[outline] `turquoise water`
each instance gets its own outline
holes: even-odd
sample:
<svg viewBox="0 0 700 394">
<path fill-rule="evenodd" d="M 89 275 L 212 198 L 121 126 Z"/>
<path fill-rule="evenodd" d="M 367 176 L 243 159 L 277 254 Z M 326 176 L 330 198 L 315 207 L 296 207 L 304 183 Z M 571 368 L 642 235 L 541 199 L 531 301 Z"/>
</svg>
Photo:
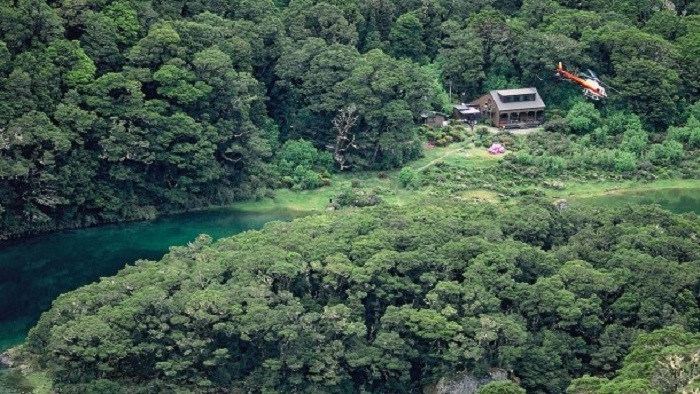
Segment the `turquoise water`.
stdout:
<svg viewBox="0 0 700 394">
<path fill-rule="evenodd" d="M 115 273 L 124 266 L 138 259 L 159 259 L 171 245 L 184 245 L 200 234 L 207 233 L 215 239 L 236 234 L 245 230 L 262 228 L 265 223 L 276 220 L 290 220 L 299 215 L 291 212 L 279 212 L 262 214 L 244 213 L 228 210 L 216 210 L 172 216 L 153 221 L 68 231 L 31 238 L 0 248 L 0 352 L 23 341 L 28 331 L 58 295 Z M 621 194 L 569 201 L 570 205 L 590 204 L 612 206 L 656 204 L 676 213 L 693 212 L 700 214 L 700 189 L 668 189 L 656 191 Z M 23 378 L 7 375 L 7 371 L 0 370 L 0 393 L 24 393 L 27 382 Z"/>
<path fill-rule="evenodd" d="M 50 308 L 51 303 L 58 295 L 96 281 L 101 277 L 113 275 L 126 265 L 140 259 L 160 259 L 172 245 L 184 245 L 200 234 L 208 234 L 215 239 L 233 235 L 246 230 L 262 228 L 266 222 L 278 220 L 290 220 L 301 214 L 292 212 L 244 213 L 228 209 L 209 211 L 176 215 L 152 221 L 67 231 L 33 237 L 0 247 L 0 353 L 5 350 L 22 342 L 28 331 L 38 320 L 40 314 Z"/>
</svg>

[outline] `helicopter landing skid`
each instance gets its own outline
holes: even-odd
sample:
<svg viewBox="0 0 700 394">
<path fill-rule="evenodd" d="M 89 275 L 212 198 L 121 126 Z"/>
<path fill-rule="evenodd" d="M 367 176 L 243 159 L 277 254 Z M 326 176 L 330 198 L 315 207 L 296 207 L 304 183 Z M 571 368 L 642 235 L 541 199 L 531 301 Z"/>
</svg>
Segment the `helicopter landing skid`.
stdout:
<svg viewBox="0 0 700 394">
<path fill-rule="evenodd" d="M 584 96 L 585 96 L 593 100 L 598 101 L 600 98 L 600 96 L 594 94 L 588 90 L 586 89 L 581 90 L 583 91 Z"/>
</svg>

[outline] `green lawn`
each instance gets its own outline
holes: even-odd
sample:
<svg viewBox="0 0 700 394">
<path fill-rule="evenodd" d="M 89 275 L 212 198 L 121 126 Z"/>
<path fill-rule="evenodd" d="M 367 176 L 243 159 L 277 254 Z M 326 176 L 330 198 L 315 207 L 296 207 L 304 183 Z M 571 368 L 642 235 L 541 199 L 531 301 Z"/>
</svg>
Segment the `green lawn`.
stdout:
<svg viewBox="0 0 700 394">
<path fill-rule="evenodd" d="M 665 179 L 646 182 L 633 181 L 613 182 L 587 183 L 576 183 L 566 184 L 566 188 L 562 190 L 547 190 L 545 193 L 553 198 L 568 198 L 572 197 L 581 198 L 586 198 L 604 195 L 620 193 L 651 190 L 672 189 L 700 188 L 700 180 L 696 179 Z"/>
<path fill-rule="evenodd" d="M 275 198 L 233 204 L 233 208 L 241 210 L 261 212 L 279 210 L 292 210 L 308 212 L 317 211 L 324 211 L 331 198 L 350 188 L 353 179 L 358 180 L 362 189 L 379 191 L 378 193 L 386 203 L 401 205 L 429 196 L 436 191 L 433 186 L 423 187 L 417 190 L 401 188 L 398 177 L 400 169 L 386 172 L 386 179 L 380 179 L 377 171 L 337 174 L 333 175 L 331 186 L 324 187 L 315 190 L 295 191 L 285 189 L 275 190 Z M 623 192 L 665 189 L 670 188 L 700 188 L 700 180 L 683 179 L 671 179 L 646 182 L 635 181 L 586 183 L 566 182 L 564 190 L 544 189 L 545 194 L 553 200 L 563 198 L 584 198 Z M 458 142 L 448 146 L 426 149 L 423 157 L 410 163 L 409 166 L 417 170 L 424 169 L 440 161 L 456 167 L 468 170 L 498 165 L 503 156 L 489 154 L 486 148 L 477 148 L 465 142 Z M 465 200 L 486 201 L 499 201 L 496 193 L 484 190 L 469 190 L 455 196 Z"/>
</svg>

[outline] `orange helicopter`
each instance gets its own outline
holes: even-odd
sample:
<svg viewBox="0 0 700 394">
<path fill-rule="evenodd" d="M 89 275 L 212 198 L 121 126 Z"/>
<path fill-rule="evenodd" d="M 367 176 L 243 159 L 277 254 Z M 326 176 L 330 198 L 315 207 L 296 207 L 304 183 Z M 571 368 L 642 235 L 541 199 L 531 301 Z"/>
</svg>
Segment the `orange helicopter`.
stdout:
<svg viewBox="0 0 700 394">
<path fill-rule="evenodd" d="M 586 97 L 596 100 L 607 98 L 606 89 L 596 75 L 590 70 L 588 70 L 588 74 L 584 74 L 576 75 L 564 69 L 562 62 L 559 61 L 555 76 L 558 80 L 565 79 L 578 84 L 583 88 L 583 92 Z"/>
</svg>

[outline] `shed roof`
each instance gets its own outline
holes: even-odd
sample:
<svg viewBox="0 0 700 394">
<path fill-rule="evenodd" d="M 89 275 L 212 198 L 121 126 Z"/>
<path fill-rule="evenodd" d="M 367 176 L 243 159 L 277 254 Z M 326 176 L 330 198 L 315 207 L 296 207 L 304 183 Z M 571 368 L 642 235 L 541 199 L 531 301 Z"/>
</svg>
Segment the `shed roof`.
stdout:
<svg viewBox="0 0 700 394">
<path fill-rule="evenodd" d="M 481 111 L 477 108 L 466 108 L 468 109 L 457 110 L 462 114 L 479 114 L 480 112 Z"/>
<path fill-rule="evenodd" d="M 466 110 L 472 108 L 478 108 L 478 105 L 474 104 L 470 104 L 462 103 L 460 104 L 455 105 L 452 107 L 456 109 L 459 111 Z"/>
<path fill-rule="evenodd" d="M 519 89 L 497 90 L 490 91 L 490 94 L 492 99 L 495 103 L 499 111 L 523 110 L 532 109 L 544 109 L 545 105 L 536 88 L 523 88 Z M 500 98 L 501 96 L 524 95 L 535 94 L 535 101 L 521 101 L 517 102 L 503 103 Z"/>
</svg>

